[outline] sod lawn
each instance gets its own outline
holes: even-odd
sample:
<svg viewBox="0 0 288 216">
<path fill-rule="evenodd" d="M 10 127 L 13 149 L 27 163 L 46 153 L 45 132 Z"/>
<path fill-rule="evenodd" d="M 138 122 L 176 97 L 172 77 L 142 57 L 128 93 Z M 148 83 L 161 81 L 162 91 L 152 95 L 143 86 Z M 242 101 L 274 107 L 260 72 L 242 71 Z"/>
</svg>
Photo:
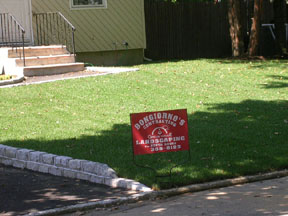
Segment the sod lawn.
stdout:
<svg viewBox="0 0 288 216">
<path fill-rule="evenodd" d="M 190 160 L 187 151 L 138 156 L 134 158 L 138 164 L 151 166 L 157 170 L 157 174 L 166 175 L 174 164 L 183 164 L 172 170 L 173 186 L 177 186 L 279 170 L 288 168 L 288 60 L 247 61 L 222 59 L 202 59 L 189 61 L 155 62 L 136 66 L 140 71 L 119 74 L 53 82 L 42 84 L 0 89 L 0 144 L 43 151 L 60 155 L 106 163 L 116 171 L 120 177 L 133 179 L 157 189 L 172 186 L 161 182 L 169 181 L 169 178 L 155 179 L 151 170 L 135 166 L 133 160 L 131 137 L 130 113 L 180 109 L 187 109 L 188 115 L 191 156 Z"/>
</svg>

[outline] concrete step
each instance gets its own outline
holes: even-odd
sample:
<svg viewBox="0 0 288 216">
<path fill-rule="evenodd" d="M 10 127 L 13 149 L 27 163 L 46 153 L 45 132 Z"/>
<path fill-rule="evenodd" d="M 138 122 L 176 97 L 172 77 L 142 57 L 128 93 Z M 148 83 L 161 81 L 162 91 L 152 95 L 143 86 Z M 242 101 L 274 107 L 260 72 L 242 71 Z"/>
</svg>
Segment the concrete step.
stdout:
<svg viewBox="0 0 288 216">
<path fill-rule="evenodd" d="M 56 64 L 74 63 L 75 62 L 74 57 L 73 55 L 67 54 L 65 55 L 46 56 L 30 57 L 25 58 L 25 65 L 26 67 L 31 66 L 40 66 Z M 16 65 L 22 67 L 24 66 L 23 59 L 16 59 Z"/>
<path fill-rule="evenodd" d="M 25 57 L 34 57 L 43 56 L 60 55 L 69 54 L 69 52 L 67 51 L 65 46 L 58 45 L 55 45 L 51 46 L 42 46 L 26 47 L 24 48 L 25 52 Z M 8 57 L 11 58 L 18 58 L 23 55 L 22 53 L 22 49 L 20 48 L 18 48 L 17 52 L 16 49 L 9 49 L 8 52 Z"/>
<path fill-rule="evenodd" d="M 43 76 L 50 75 L 61 74 L 71 72 L 75 72 L 84 70 L 84 63 L 68 63 L 66 64 L 57 64 L 41 66 L 33 66 L 23 67 L 23 74 L 28 77 L 31 76 Z"/>
</svg>

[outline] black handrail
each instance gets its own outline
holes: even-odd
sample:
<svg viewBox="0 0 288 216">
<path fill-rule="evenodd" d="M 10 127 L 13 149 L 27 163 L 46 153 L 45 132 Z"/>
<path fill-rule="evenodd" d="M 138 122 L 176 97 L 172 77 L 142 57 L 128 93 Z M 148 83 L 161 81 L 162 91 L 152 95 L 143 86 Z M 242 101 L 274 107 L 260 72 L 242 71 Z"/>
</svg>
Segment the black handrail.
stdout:
<svg viewBox="0 0 288 216">
<path fill-rule="evenodd" d="M 18 53 L 18 47 L 22 47 L 22 56 L 20 51 L 20 59 L 24 58 L 23 59 L 23 64 L 25 67 L 25 30 L 22 25 L 18 22 L 14 16 L 9 13 L 0 13 L 0 47 L 11 47 L 16 49 L 16 53 Z"/>
<path fill-rule="evenodd" d="M 39 46 L 44 45 L 65 45 L 67 50 L 74 55 L 74 60 L 76 55 L 75 44 L 74 33 L 76 29 L 61 12 L 48 12 L 46 13 L 33 13 L 33 19 L 35 30 L 35 39 L 34 43 Z M 71 36 L 69 36 L 70 34 L 71 32 Z"/>
</svg>

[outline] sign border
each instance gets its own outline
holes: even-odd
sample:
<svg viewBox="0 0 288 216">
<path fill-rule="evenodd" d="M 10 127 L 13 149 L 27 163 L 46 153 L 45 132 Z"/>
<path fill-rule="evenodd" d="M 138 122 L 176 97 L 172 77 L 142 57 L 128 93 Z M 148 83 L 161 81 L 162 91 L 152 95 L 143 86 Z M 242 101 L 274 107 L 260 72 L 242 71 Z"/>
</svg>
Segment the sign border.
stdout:
<svg viewBox="0 0 288 216">
<path fill-rule="evenodd" d="M 187 108 L 185 109 L 176 109 L 170 110 L 152 111 L 144 112 L 134 113 L 130 113 L 130 118 L 131 130 L 132 146 L 133 154 L 134 156 L 139 155 L 153 154 L 164 153 L 172 152 L 185 151 L 190 151 L 190 147 L 189 132 L 188 115 Z M 132 116 L 135 115 L 139 114 L 143 114 L 148 113 L 146 114 L 152 113 L 154 114 L 158 112 L 161 113 L 165 112 L 169 112 L 171 111 L 184 111 L 187 118 L 186 120 L 187 130 L 187 139 L 188 145 L 185 147 L 188 147 L 188 149 L 175 151 L 171 151 L 157 152 L 153 153 L 139 154 L 135 154 L 134 137 L 135 139 L 133 131 Z"/>
</svg>

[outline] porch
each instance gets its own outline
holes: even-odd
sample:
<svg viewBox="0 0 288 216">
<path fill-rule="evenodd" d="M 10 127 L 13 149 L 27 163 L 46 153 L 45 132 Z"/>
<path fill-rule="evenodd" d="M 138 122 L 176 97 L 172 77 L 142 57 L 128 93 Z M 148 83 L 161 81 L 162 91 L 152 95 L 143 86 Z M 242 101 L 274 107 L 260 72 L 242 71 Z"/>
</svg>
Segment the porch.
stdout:
<svg viewBox="0 0 288 216">
<path fill-rule="evenodd" d="M 18 11 L 17 15 L 11 14 L 13 10 L 6 7 L 2 7 L 3 2 L 2 1 L 0 12 L 0 73 L 5 74 L 21 76 L 38 76 L 59 74 L 69 72 L 74 72 L 84 70 L 84 63 L 75 62 L 75 45 L 74 36 L 75 28 L 60 12 L 42 13 L 34 13 L 31 18 L 25 19 L 33 12 L 26 13 L 26 17 Z M 20 16 L 22 19 L 18 20 Z"/>
</svg>

